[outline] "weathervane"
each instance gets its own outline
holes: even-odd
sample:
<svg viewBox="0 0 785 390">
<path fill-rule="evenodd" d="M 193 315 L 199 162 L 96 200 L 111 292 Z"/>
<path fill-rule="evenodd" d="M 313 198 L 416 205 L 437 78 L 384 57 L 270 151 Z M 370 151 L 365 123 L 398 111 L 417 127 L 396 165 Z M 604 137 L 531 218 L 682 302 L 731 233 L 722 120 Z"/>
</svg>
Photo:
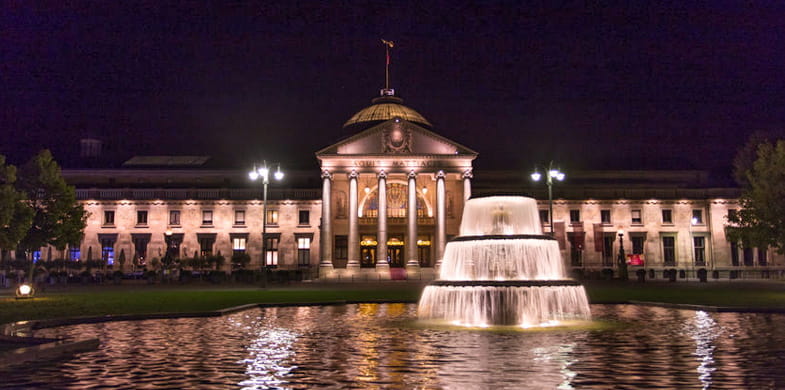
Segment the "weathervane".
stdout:
<svg viewBox="0 0 785 390">
<path fill-rule="evenodd" d="M 382 95 L 394 95 L 394 90 L 390 89 L 389 84 L 389 77 L 390 55 L 390 49 L 394 47 L 394 42 L 383 39 L 380 39 L 385 46 L 386 50 L 386 59 L 385 80 L 386 78 L 385 84 L 385 88 L 382 92 Z"/>
</svg>

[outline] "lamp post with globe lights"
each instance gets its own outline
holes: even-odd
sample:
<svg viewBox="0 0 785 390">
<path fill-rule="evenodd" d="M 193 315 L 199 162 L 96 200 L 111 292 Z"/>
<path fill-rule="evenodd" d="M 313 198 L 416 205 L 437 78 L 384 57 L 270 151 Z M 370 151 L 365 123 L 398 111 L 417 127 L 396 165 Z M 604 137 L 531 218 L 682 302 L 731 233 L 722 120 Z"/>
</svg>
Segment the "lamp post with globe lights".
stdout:
<svg viewBox="0 0 785 390">
<path fill-rule="evenodd" d="M 270 170 L 269 170 L 265 161 L 259 168 L 255 164 L 253 168 L 249 173 L 249 178 L 253 181 L 261 180 L 263 189 L 262 193 L 263 197 L 262 224 L 262 247 L 261 260 L 264 286 L 266 286 L 267 282 L 267 270 L 266 247 L 266 225 L 267 215 L 266 211 L 267 201 L 267 196 Z M 273 175 L 274 178 L 279 181 L 283 179 L 284 175 L 280 168 L 280 164 L 277 164 L 277 168 Z"/>
<path fill-rule="evenodd" d="M 546 182 L 548 189 L 549 212 L 548 216 L 550 224 L 550 235 L 553 236 L 554 235 L 553 218 L 553 207 L 552 192 L 553 180 L 562 181 L 565 179 L 566 175 L 558 169 L 553 167 L 553 163 L 551 160 L 545 174 Z M 530 175 L 532 180 L 538 182 L 543 176 L 536 170 Z"/>
</svg>

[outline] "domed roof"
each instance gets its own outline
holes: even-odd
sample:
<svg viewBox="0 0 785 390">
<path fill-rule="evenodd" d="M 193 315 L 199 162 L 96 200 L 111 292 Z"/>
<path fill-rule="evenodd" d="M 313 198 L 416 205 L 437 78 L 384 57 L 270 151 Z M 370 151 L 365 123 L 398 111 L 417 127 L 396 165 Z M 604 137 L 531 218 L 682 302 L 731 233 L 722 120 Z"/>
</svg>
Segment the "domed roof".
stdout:
<svg viewBox="0 0 785 390">
<path fill-rule="evenodd" d="M 369 128 L 379 123 L 398 117 L 407 121 L 416 123 L 430 129 L 432 127 L 431 123 L 415 110 L 403 105 L 403 99 L 393 96 L 383 96 L 372 99 L 372 105 L 361 110 L 352 116 L 343 126 L 344 129 L 350 129 L 356 131 Z"/>
</svg>

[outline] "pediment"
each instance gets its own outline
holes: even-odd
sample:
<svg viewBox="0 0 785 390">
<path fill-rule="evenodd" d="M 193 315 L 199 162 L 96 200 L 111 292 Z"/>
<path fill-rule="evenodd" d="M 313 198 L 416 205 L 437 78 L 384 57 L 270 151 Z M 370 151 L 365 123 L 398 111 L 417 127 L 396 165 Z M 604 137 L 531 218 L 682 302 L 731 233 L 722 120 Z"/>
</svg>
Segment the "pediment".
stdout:
<svg viewBox="0 0 785 390">
<path fill-rule="evenodd" d="M 476 156 L 477 152 L 439 135 L 416 124 L 399 118 L 395 118 L 368 129 L 328 147 L 316 152 L 317 157 L 324 155 L 351 155 L 355 156 L 368 155 L 398 155 L 402 156 L 411 155 L 467 155 Z"/>
</svg>

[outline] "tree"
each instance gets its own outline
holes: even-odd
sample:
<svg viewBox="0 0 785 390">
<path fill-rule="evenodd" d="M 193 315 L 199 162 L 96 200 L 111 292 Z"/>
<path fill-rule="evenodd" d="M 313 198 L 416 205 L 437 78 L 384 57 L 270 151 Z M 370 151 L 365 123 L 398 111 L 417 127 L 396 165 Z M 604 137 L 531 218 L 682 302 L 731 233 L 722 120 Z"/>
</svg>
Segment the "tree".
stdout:
<svg viewBox="0 0 785 390">
<path fill-rule="evenodd" d="M 0 155 L 0 250 L 9 250 L 16 249 L 20 242 L 32 225 L 33 211 L 26 201 L 25 193 L 16 189 L 16 168 L 12 165 L 6 165 L 6 161 L 5 156 Z"/>
<path fill-rule="evenodd" d="M 20 243 L 21 248 L 27 250 L 33 250 L 47 245 L 51 245 L 62 251 L 69 244 L 81 242 L 87 218 L 87 213 L 77 201 L 74 187 L 68 185 L 62 177 L 60 168 L 48 150 L 43 150 L 20 168 L 18 188 L 26 193 L 27 201 L 33 212 L 33 222 L 31 227 Z"/>
<path fill-rule="evenodd" d="M 775 248 L 781 253 L 785 253 L 785 186 L 785 140 L 770 141 L 766 140 L 757 143 L 754 161 L 750 164 L 749 151 L 751 147 L 747 146 L 740 152 L 735 161 L 735 176 L 742 186 L 743 191 L 739 201 L 742 208 L 734 213 L 729 213 L 728 220 L 730 224 L 725 228 L 728 239 L 733 242 L 741 242 L 744 246 L 761 248 L 770 247 Z"/>
</svg>

